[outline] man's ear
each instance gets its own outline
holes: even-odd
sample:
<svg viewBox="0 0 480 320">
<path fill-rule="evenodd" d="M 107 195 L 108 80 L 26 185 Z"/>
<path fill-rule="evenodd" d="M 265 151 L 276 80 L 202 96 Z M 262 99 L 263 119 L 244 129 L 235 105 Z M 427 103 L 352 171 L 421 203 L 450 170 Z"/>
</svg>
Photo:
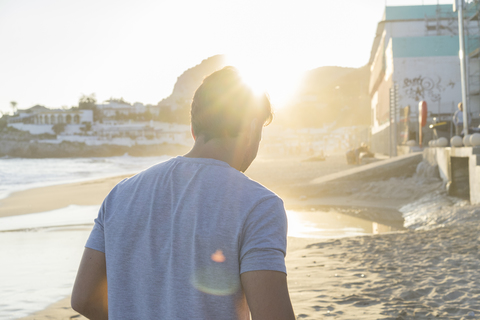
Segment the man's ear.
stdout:
<svg viewBox="0 0 480 320">
<path fill-rule="evenodd" d="M 191 133 L 194 140 L 196 140 L 196 137 L 193 130 L 193 128 L 191 125 Z"/>
</svg>

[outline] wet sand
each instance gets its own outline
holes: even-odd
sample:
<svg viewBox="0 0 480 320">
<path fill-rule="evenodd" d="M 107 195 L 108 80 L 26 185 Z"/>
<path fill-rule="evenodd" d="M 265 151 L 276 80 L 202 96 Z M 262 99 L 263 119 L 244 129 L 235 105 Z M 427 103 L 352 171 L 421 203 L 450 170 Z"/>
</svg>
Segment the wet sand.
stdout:
<svg viewBox="0 0 480 320">
<path fill-rule="evenodd" d="M 480 284 L 479 246 L 480 210 L 478 216 L 474 213 L 468 224 L 454 224 L 422 231 L 404 231 L 385 234 L 321 241 L 317 239 L 289 238 L 287 258 L 288 281 L 293 305 L 298 319 L 326 319 L 331 317 L 340 319 L 476 319 L 480 314 L 480 303 L 478 299 Z M 302 205 L 307 207 L 316 201 L 336 202 L 340 206 L 350 203 L 361 203 L 375 207 L 397 207 L 412 202 L 422 195 L 433 192 L 442 186 L 440 181 L 433 179 L 420 181 L 412 178 L 391 179 L 387 181 L 364 182 L 357 192 L 346 197 L 337 197 L 329 200 L 315 199 L 299 200 L 296 191 L 288 192 L 288 186 L 302 185 L 314 178 L 347 169 L 343 156 L 335 156 L 324 162 L 304 162 L 299 158 L 284 158 L 274 161 L 268 158 L 258 159 L 246 173 L 270 188 L 286 199 L 286 205 Z M 40 312 L 22 319 L 83 319 L 70 309 L 68 297 Z M 108 192 L 105 182 L 93 182 L 88 185 L 89 192 L 96 190 L 100 199 Z M 406 192 L 404 186 L 411 186 Z M 83 187 L 78 185 L 74 189 Z"/>
<path fill-rule="evenodd" d="M 0 217 L 12 216 L 17 215 L 49 211 L 66 207 L 70 205 L 94 205 L 101 204 L 104 198 L 115 185 L 122 180 L 131 175 L 120 176 L 105 178 L 82 182 L 50 186 L 25 190 L 13 193 L 6 198 L 0 200 Z"/>
</svg>

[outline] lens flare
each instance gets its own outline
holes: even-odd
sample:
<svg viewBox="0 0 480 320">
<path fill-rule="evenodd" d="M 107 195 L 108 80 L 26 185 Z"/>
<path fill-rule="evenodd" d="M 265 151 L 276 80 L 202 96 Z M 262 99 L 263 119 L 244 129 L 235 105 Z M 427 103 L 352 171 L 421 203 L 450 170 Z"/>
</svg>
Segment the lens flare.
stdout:
<svg viewBox="0 0 480 320">
<path fill-rule="evenodd" d="M 235 294 L 240 289 L 240 280 L 238 275 L 235 271 L 235 267 L 228 264 L 227 259 L 222 250 L 218 249 L 214 253 L 210 255 L 210 259 L 203 261 L 204 265 L 195 272 L 191 280 L 192 285 L 199 291 L 212 295 L 223 296 Z"/>
<path fill-rule="evenodd" d="M 216 252 L 211 255 L 211 259 L 216 262 L 220 263 L 225 262 L 225 256 L 223 254 L 222 250 L 217 250 Z"/>
<path fill-rule="evenodd" d="M 239 71 L 246 84 L 249 85 L 256 94 L 267 92 L 275 108 L 281 108 L 290 102 L 299 85 L 301 79 L 305 71 L 296 69 L 274 59 L 274 57 L 268 57 L 256 55 L 253 57 L 228 54 L 226 59 L 227 64 L 236 67 Z"/>
</svg>

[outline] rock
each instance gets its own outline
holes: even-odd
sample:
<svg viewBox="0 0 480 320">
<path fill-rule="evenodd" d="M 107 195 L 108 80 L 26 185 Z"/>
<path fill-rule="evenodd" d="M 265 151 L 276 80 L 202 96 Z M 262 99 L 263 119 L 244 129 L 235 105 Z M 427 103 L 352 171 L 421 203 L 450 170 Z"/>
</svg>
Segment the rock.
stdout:
<svg viewBox="0 0 480 320">
<path fill-rule="evenodd" d="M 472 134 L 469 141 L 472 146 L 480 146 L 480 133 L 476 133 Z"/>
<path fill-rule="evenodd" d="M 187 70 L 178 77 L 171 95 L 159 102 L 159 106 L 167 106 L 174 110 L 180 108 L 186 104 L 189 105 L 196 89 L 197 89 L 205 77 L 222 68 L 226 65 L 225 56 L 221 55 L 216 55 L 203 60 L 200 64 Z"/>
<path fill-rule="evenodd" d="M 448 146 L 448 140 L 444 137 L 440 137 L 442 138 L 437 139 L 437 141 L 436 145 L 439 147 L 444 147 Z"/>
<path fill-rule="evenodd" d="M 463 145 L 463 141 L 461 137 L 459 136 L 454 136 L 450 139 L 450 143 L 452 147 L 462 147 Z"/>
</svg>

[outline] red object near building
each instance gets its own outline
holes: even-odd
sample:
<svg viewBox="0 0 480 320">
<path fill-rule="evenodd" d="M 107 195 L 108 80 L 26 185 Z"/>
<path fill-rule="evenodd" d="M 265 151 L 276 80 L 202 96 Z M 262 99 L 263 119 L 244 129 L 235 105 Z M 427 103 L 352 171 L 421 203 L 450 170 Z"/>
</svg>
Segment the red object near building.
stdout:
<svg viewBox="0 0 480 320">
<path fill-rule="evenodd" d="M 426 125 L 427 117 L 427 105 L 426 101 L 423 101 L 423 100 L 419 102 L 419 144 L 421 148 L 422 146 L 423 139 L 422 134 L 422 128 Z"/>
<path fill-rule="evenodd" d="M 422 101 L 424 100 L 420 101 L 418 106 L 419 110 L 419 123 L 421 127 L 424 127 L 426 125 L 427 119 L 427 111 L 428 113 L 427 105 L 426 101 Z"/>
</svg>

